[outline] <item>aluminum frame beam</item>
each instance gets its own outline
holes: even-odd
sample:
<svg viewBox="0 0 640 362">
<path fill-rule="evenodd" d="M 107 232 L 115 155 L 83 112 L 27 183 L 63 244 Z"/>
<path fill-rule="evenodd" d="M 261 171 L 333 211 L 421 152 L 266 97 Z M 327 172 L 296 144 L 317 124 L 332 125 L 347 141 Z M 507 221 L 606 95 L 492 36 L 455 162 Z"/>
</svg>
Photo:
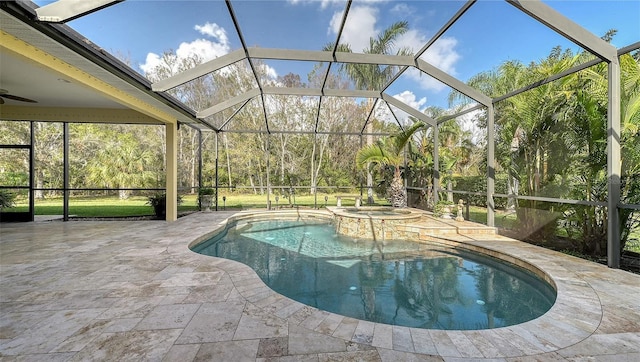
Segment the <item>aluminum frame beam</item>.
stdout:
<svg viewBox="0 0 640 362">
<path fill-rule="evenodd" d="M 604 60 L 608 62 L 614 61 L 617 57 L 617 49 L 613 46 L 550 7 L 539 0 L 506 0 L 507 2 L 559 34 L 592 53 Z"/>
<path fill-rule="evenodd" d="M 330 62 L 334 60 L 332 52 L 328 51 L 297 50 L 289 49 L 265 48 L 255 47 L 251 47 L 247 49 L 247 51 L 250 57 L 255 58 L 263 59 L 280 60 L 301 61 L 324 62 Z"/>
<path fill-rule="evenodd" d="M 406 66 L 414 66 L 414 56 L 403 56 L 384 54 L 367 54 L 359 53 L 337 52 L 323 51 L 300 50 L 252 47 L 247 49 L 248 56 L 252 58 L 295 61 L 329 62 L 350 63 L 375 64 Z"/>
<path fill-rule="evenodd" d="M 330 74 L 331 68 L 335 60 L 337 47 L 338 47 L 346 22 L 352 2 L 352 0 L 348 0 L 345 6 L 339 30 L 337 34 L 335 43 L 333 44 L 333 48 L 331 52 L 332 61 L 329 62 L 326 71 L 324 75 L 322 84 L 321 89 L 321 95 L 318 102 L 318 106 L 316 112 L 316 123 L 314 129 L 316 132 L 318 127 L 321 111 L 323 96 L 325 89 L 326 84 Z"/>
<path fill-rule="evenodd" d="M 421 59 L 416 59 L 416 68 L 430 76 L 471 98 L 478 102 L 488 106 L 492 104 L 492 99 L 488 96 L 471 87 L 454 77 L 441 70 Z"/>
<path fill-rule="evenodd" d="M 385 102 L 385 103 L 391 114 L 394 118 L 394 119 L 402 131 L 403 133 L 405 130 L 403 126 L 400 122 L 398 118 L 388 102 Z"/>
<path fill-rule="evenodd" d="M 619 57 L 620 56 L 631 52 L 631 51 L 640 49 L 640 41 L 618 49 L 617 53 Z"/>
<path fill-rule="evenodd" d="M 485 108 L 486 106 L 482 104 L 478 104 L 474 106 L 461 111 L 454 114 L 441 117 L 436 120 L 438 125 L 439 125 L 447 121 L 464 115 L 472 112 L 478 110 Z"/>
<path fill-rule="evenodd" d="M 299 130 L 292 131 L 284 130 L 272 130 L 270 135 L 284 134 L 288 134 L 321 135 L 334 135 L 357 136 L 362 136 L 363 134 L 359 132 L 346 132 L 324 131 L 315 131 L 311 130 L 307 131 Z M 219 133 L 224 133 L 253 134 L 266 134 L 266 131 L 260 130 L 236 130 L 230 131 L 220 130 Z M 378 137 L 386 136 L 390 136 L 390 133 L 377 132 L 369 134 Z"/>
<path fill-rule="evenodd" d="M 376 99 L 373 103 L 372 107 L 371 108 L 368 113 L 368 115 L 363 126 L 361 130 L 360 135 L 364 135 L 366 133 L 364 133 L 371 118 L 371 117 L 374 113 L 378 103 L 380 100 L 381 99 Z"/>
<path fill-rule="evenodd" d="M 246 59 L 246 55 L 242 49 L 238 49 L 227 54 L 211 60 L 190 69 L 184 71 L 176 75 L 154 83 L 151 86 L 153 91 L 159 92 L 166 91 L 191 81 L 197 78 L 221 69 L 239 61 Z"/>
<path fill-rule="evenodd" d="M 261 95 L 261 90 L 256 88 L 226 100 L 204 110 L 197 112 L 197 118 L 205 118 L 220 112 L 226 109 L 248 100 L 257 96 Z"/>
<path fill-rule="evenodd" d="M 251 98 L 244 101 L 244 103 L 234 111 L 232 115 L 230 115 L 220 127 L 220 130 L 223 130 L 238 113 L 251 101 Z"/>
<path fill-rule="evenodd" d="M 535 82 L 529 85 L 525 86 L 501 96 L 493 98 L 493 102 L 495 103 L 509 98 L 527 91 L 549 83 L 585 69 L 603 62 L 603 60 L 597 58 L 578 65 L 556 74 L 541 80 Z"/>
<path fill-rule="evenodd" d="M 420 56 L 442 36 L 474 3 L 478 0 L 468 0 L 449 20 L 414 56 L 414 61 L 418 60 Z M 406 67 L 401 68 L 399 72 L 394 75 L 380 91 L 383 92 L 408 69 L 409 66 L 404 66 Z M 416 66 L 413 63 L 412 66 Z"/>
<path fill-rule="evenodd" d="M 385 93 L 382 94 L 382 99 L 388 103 L 404 111 L 410 115 L 415 117 L 423 121 L 432 126 L 436 127 L 436 121 L 430 117 L 401 101 Z"/>
<path fill-rule="evenodd" d="M 365 54 L 359 53 L 335 52 L 335 58 L 336 62 L 343 63 L 368 64 L 393 65 L 398 66 L 414 66 L 414 60 L 413 56 L 405 56 L 382 54 Z"/>
<path fill-rule="evenodd" d="M 607 202 L 607 248 L 608 266 L 612 268 L 620 268 L 621 251 L 620 218 L 618 206 L 621 200 L 621 143 L 620 139 L 621 131 L 621 107 L 620 103 L 621 83 L 621 70 L 617 54 L 615 60 L 608 64 L 608 103 L 607 126 L 607 175 L 608 183 Z"/>
<path fill-rule="evenodd" d="M 366 98 L 381 98 L 380 93 L 376 91 L 342 89 L 324 89 L 324 91 L 319 88 L 306 88 L 284 87 L 263 87 L 264 94 L 273 95 L 311 96 L 319 96 L 317 97 L 326 96 L 343 97 Z"/>
<path fill-rule="evenodd" d="M 67 22 L 118 3 L 125 0 L 94 0 L 90 1 L 84 0 L 59 0 L 35 9 L 36 14 L 39 21 L 57 23 Z"/>
</svg>

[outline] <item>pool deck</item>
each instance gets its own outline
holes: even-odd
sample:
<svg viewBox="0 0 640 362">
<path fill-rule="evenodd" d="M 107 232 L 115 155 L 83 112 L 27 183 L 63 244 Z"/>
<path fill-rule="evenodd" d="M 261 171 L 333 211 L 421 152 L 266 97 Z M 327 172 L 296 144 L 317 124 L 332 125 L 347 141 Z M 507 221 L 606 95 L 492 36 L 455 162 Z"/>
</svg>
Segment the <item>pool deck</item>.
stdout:
<svg viewBox="0 0 640 362">
<path fill-rule="evenodd" d="M 558 299 L 550 311 L 538 319 L 511 327 L 474 331 L 425 330 L 372 323 L 317 310 L 277 294 L 264 285 L 251 268 L 233 261 L 199 255 L 188 250 L 188 244 L 219 227 L 233 212 L 194 213 L 171 223 L 156 221 L 56 221 L 0 224 L 0 361 L 84 361 L 88 360 L 143 361 L 458 361 L 479 360 L 512 361 L 640 361 L 640 275 L 617 270 L 496 235 L 484 234 L 460 236 L 458 241 L 519 257 L 547 272 L 558 287 Z"/>
</svg>

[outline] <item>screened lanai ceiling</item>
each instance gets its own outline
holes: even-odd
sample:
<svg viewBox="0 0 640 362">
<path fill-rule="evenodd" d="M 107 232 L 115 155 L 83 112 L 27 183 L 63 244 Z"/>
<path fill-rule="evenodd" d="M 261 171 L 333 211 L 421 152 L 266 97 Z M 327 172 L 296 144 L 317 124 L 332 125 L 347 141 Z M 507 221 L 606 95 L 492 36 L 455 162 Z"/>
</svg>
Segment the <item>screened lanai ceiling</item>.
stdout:
<svg viewBox="0 0 640 362">
<path fill-rule="evenodd" d="M 352 99 L 359 110 L 344 116 L 354 133 L 372 132 L 365 126 L 376 117 L 403 127 L 409 115 L 432 125 L 456 115 L 491 104 L 500 94 L 485 94 L 464 84 L 472 74 L 492 69 L 502 61 L 516 59 L 526 62 L 541 59 L 555 46 L 593 53 L 593 62 L 577 67 L 585 67 L 596 62 L 613 60 L 617 55 L 615 43 L 609 44 L 599 38 L 608 29 L 615 28 L 618 24 L 604 24 L 599 29 L 587 28 L 579 22 L 585 16 L 563 2 L 517 1 L 317 1 L 295 0 L 283 1 L 123 1 L 97 0 L 91 1 L 59 0 L 34 2 L 35 15 L 40 23 L 65 24 L 97 48 L 129 60 L 133 70 L 149 75 L 155 66 L 161 65 L 167 52 L 182 61 L 190 51 L 199 57 L 199 64 L 191 64 L 188 70 L 169 67 L 168 73 L 150 77 L 150 89 L 159 95 L 170 94 L 190 105 L 191 112 L 183 111 L 178 120 L 205 129 L 217 131 L 258 132 L 334 133 L 343 131 L 330 128 L 326 118 L 331 112 L 330 105 L 343 99 Z M 201 102 L 191 103 L 180 96 L 192 86 L 209 78 L 214 82 L 235 73 L 239 69 L 250 75 L 241 87 L 230 87 Z M 303 116 L 311 119 L 303 126 L 295 127 L 276 122 L 277 104 L 291 107 L 304 106 L 315 110 Z M 384 81 L 375 84 L 334 81 L 341 78 L 338 73 L 355 65 L 365 71 L 387 72 Z M 381 37 L 390 25 L 406 21 L 408 30 L 396 39 L 383 54 L 370 54 L 371 40 Z M 633 2 L 607 2 L 616 18 L 632 16 L 637 7 Z M 448 109 L 446 118 L 433 119 L 423 112 L 429 104 Z M 637 26 L 623 29 L 620 46 L 637 42 Z M 255 118 L 252 128 L 234 122 L 241 115 Z M 452 91 L 459 92 L 458 104 L 451 104 L 445 101 Z M 291 81 L 290 75 L 298 75 L 298 81 Z M 188 30 L 192 38 L 183 38 Z M 541 81 L 552 78 L 541 75 Z"/>
</svg>

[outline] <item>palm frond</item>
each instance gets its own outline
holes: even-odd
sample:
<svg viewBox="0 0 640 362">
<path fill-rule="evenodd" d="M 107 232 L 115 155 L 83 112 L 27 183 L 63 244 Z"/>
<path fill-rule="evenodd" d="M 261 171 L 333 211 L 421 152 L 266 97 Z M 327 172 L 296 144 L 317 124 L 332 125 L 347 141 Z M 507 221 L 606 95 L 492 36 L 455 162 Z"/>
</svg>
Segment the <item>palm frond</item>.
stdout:
<svg viewBox="0 0 640 362">
<path fill-rule="evenodd" d="M 386 158 L 386 153 L 382 146 L 378 143 L 366 146 L 365 146 L 358 151 L 356 155 L 356 163 L 360 168 L 364 168 L 367 164 L 372 163 L 381 163 L 386 164 L 387 156 Z"/>
</svg>

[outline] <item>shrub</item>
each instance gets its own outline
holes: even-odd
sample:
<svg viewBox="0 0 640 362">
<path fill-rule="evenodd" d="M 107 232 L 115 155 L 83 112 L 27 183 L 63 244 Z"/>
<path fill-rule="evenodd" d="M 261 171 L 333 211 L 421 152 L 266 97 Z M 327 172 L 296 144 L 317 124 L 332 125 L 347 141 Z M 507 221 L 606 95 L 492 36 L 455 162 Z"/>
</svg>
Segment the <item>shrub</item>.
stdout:
<svg viewBox="0 0 640 362">
<path fill-rule="evenodd" d="M 215 195 L 215 190 L 214 188 L 206 187 L 201 187 L 199 190 L 199 195 Z"/>
<path fill-rule="evenodd" d="M 0 210 L 4 209 L 5 208 L 9 208 L 13 206 L 14 204 L 15 195 L 6 190 L 0 189 Z"/>
<path fill-rule="evenodd" d="M 153 207 L 154 213 L 158 219 L 162 220 L 166 219 L 166 193 L 158 193 L 148 197 L 147 204 Z M 177 202 L 179 206 L 182 202 L 182 198 L 178 194 Z"/>
<path fill-rule="evenodd" d="M 481 192 L 486 194 L 486 176 L 482 175 L 483 176 L 454 176 L 453 178 L 454 190 L 473 192 Z M 486 195 L 464 195 L 456 197 L 464 198 L 468 197 L 468 204 L 482 207 L 486 207 Z M 497 175 L 495 182 L 495 193 L 500 194 L 506 194 L 506 176 L 502 175 Z M 502 197 L 495 197 L 494 200 L 496 208 L 502 208 L 506 207 L 507 199 Z"/>
</svg>

